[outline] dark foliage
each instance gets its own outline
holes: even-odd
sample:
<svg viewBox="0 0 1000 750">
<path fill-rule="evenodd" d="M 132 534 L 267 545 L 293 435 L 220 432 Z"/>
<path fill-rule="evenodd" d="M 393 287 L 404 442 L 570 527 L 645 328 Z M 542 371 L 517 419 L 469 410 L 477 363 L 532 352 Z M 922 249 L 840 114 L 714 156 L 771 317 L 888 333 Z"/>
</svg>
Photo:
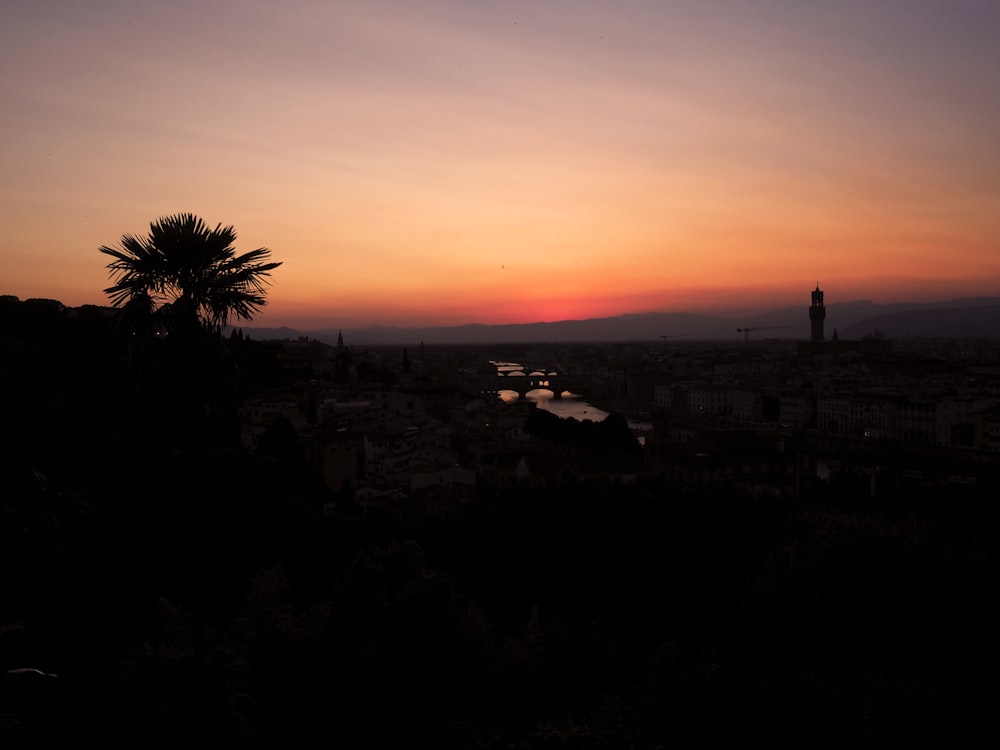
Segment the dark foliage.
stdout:
<svg viewBox="0 0 1000 750">
<path fill-rule="evenodd" d="M 629 429 L 627 420 L 623 416 L 612 414 L 598 422 L 587 420 L 580 421 L 573 418 L 564 419 L 549 411 L 542 409 L 535 409 L 531 413 L 524 427 L 525 432 L 564 446 L 596 455 L 604 456 L 613 455 L 638 457 L 641 453 L 639 442 Z"/>
</svg>

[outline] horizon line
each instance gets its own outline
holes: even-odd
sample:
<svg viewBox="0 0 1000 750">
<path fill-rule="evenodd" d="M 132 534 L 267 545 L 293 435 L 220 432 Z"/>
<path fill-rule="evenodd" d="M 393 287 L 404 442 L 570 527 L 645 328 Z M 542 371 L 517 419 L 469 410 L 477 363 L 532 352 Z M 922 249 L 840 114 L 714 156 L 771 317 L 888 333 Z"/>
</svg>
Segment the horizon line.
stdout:
<svg viewBox="0 0 1000 750">
<path fill-rule="evenodd" d="M 798 309 L 799 305 L 785 305 L 778 307 L 767 307 L 730 311 L 726 310 L 715 312 L 680 310 L 671 311 L 659 310 L 640 312 L 633 312 L 584 318 L 572 318 L 518 322 L 489 323 L 474 321 L 459 323 L 434 323 L 410 326 L 391 323 L 375 323 L 301 328 L 290 325 L 254 325 L 252 321 L 245 325 L 230 324 L 229 328 L 255 329 L 278 329 L 285 328 L 307 332 L 320 330 L 327 331 L 335 328 L 342 331 L 380 329 L 412 330 L 475 327 L 524 327 L 538 325 L 554 325 L 562 323 L 584 323 L 592 321 L 659 315 L 687 315 L 711 318 L 721 318 L 732 319 L 749 316 L 782 312 Z M 847 305 L 867 304 L 884 306 L 901 305 L 910 305 L 919 306 L 992 301 L 1000 303 L 1000 295 L 937 299 L 919 302 L 904 300 L 897 300 L 886 302 L 879 302 L 869 299 L 860 299 L 834 302 L 824 305 L 828 308 Z M 808 309 L 808 305 L 801 305 L 802 309 Z"/>
<path fill-rule="evenodd" d="M 305 333 L 338 329 L 342 331 L 382 329 L 412 330 L 431 329 L 452 329 L 468 327 L 525 327 L 539 325 L 555 325 L 565 323 L 584 323 L 594 321 L 658 315 L 682 315 L 730 319 L 796 310 L 800 306 L 787 304 L 775 307 L 732 308 L 713 311 L 672 310 L 657 310 L 580 318 L 493 323 L 470 321 L 459 323 L 431 323 L 420 325 L 403 325 L 396 323 L 379 323 L 336 325 L 318 323 L 269 325 L 262 325 L 252 320 L 227 324 L 228 329 L 253 329 L 275 330 L 284 328 Z M 828 308 L 847 305 L 865 304 L 886 306 L 899 305 L 910 305 L 919 306 L 977 302 L 1000 302 L 1000 295 L 941 298 L 917 302 L 906 300 L 879 302 L 869 299 L 859 299 L 831 302 L 824 306 Z M 50 297 L 22 297 L 12 294 L 0 294 L 0 298 L 12 298 L 21 303 L 36 300 L 56 302 L 68 309 L 94 307 L 111 310 L 120 309 L 110 304 L 85 303 L 78 305 L 67 305 L 58 299 Z M 809 305 L 801 305 L 804 310 Z M 313 317 L 306 315 L 306 319 Z"/>
</svg>

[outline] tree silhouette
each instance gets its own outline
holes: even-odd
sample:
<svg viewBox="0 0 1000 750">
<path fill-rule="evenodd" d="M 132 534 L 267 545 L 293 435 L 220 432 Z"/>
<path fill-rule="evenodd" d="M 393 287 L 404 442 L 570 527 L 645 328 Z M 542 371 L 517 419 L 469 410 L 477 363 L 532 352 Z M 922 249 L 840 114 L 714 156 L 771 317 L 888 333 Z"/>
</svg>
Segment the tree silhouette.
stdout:
<svg viewBox="0 0 1000 750">
<path fill-rule="evenodd" d="M 102 246 L 98 250 L 114 259 L 107 266 L 114 285 L 104 290 L 114 306 L 123 308 L 130 322 L 135 328 L 156 333 L 181 332 L 199 328 L 218 333 L 234 318 L 249 320 L 265 303 L 265 290 L 270 272 L 282 263 L 270 261 L 270 250 L 261 247 L 238 256 L 233 246 L 237 236 L 233 227 L 218 225 L 212 229 L 200 218 L 192 214 L 175 214 L 152 221 L 147 238 L 125 233 L 117 247 Z"/>
<path fill-rule="evenodd" d="M 136 429 L 146 436 L 150 422 L 160 425 L 157 436 L 165 448 L 182 447 L 190 476 L 201 476 L 206 452 L 214 447 L 238 445 L 239 436 L 237 408 L 240 375 L 236 361 L 220 336 L 231 319 L 251 319 L 265 303 L 265 291 L 271 271 L 282 264 L 270 260 L 270 251 L 263 247 L 238 255 L 233 246 L 237 235 L 232 226 L 210 228 L 202 219 L 192 214 L 175 214 L 151 222 L 149 236 L 123 235 L 117 247 L 102 246 L 98 250 L 112 259 L 107 266 L 114 285 L 104 290 L 114 306 L 122 309 L 121 323 L 130 337 L 129 353 L 135 400 L 132 411 Z"/>
</svg>

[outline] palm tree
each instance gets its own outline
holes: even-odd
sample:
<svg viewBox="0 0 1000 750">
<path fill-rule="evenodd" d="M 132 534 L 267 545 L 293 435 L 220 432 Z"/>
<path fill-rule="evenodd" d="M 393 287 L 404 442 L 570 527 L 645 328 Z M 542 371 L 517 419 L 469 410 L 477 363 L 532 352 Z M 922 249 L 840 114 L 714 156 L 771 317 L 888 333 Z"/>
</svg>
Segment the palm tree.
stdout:
<svg viewBox="0 0 1000 750">
<path fill-rule="evenodd" d="M 124 234 L 118 247 L 101 246 L 98 251 L 114 258 L 107 266 L 114 285 L 104 290 L 115 307 L 121 307 L 134 324 L 159 332 L 188 331 L 199 327 L 218 334 L 233 318 L 249 320 L 265 305 L 265 287 L 269 282 L 270 272 L 282 263 L 270 261 L 270 250 L 262 247 L 237 256 L 233 245 L 237 236 L 233 227 L 218 225 L 213 230 L 200 218 L 191 213 L 163 217 L 151 223 L 148 237 Z"/>
<path fill-rule="evenodd" d="M 238 255 L 233 246 L 237 236 L 232 226 L 210 228 L 202 219 L 192 214 L 175 214 L 151 222 L 149 236 L 123 235 L 117 247 L 100 246 L 100 252 L 113 258 L 107 266 L 113 285 L 104 290 L 113 305 L 123 309 L 122 322 L 131 334 L 128 354 L 135 387 L 134 413 L 141 427 L 155 421 L 166 444 L 181 444 L 193 476 L 200 473 L 207 440 L 238 442 L 238 420 L 235 412 L 240 369 L 220 334 L 231 319 L 251 319 L 265 304 L 265 292 L 271 272 L 282 264 L 271 260 L 267 247 Z M 156 344 L 148 339 L 166 336 L 166 340 Z"/>
</svg>

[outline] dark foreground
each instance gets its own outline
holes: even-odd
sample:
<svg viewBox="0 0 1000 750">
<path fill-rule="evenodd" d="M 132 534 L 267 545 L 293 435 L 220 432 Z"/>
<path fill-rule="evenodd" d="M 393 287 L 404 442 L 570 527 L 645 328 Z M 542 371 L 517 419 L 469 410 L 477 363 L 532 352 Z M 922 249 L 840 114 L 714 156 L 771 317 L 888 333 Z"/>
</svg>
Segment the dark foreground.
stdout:
<svg viewBox="0 0 1000 750">
<path fill-rule="evenodd" d="M 39 489 L 5 502 L 3 668 L 34 668 L 53 675 L 6 673 L 0 693 L 0 730 L 6 744 L 66 741 L 170 747 L 200 739 L 240 743 L 484 747 L 664 747 L 752 741 L 833 746 L 977 746 L 997 736 L 996 680 L 1000 663 L 997 508 L 984 498 L 944 496 L 890 500 L 877 506 L 843 495 L 791 501 L 692 491 L 651 481 L 632 487 L 567 484 L 559 490 L 502 492 L 457 506 L 428 497 L 392 507 L 343 508 L 326 518 L 311 512 L 304 489 L 278 465 L 252 464 L 235 457 L 205 474 L 198 486 L 133 484 L 108 491 L 97 507 Z"/>
<path fill-rule="evenodd" d="M 865 485 L 841 482 L 812 484 L 799 498 L 756 497 L 732 489 L 685 486 L 648 472 L 632 484 L 564 475 L 544 486 L 498 487 L 484 481 L 470 499 L 429 491 L 397 501 L 359 502 L 350 490 L 331 494 L 295 443 L 275 432 L 251 453 L 225 440 L 227 412 L 187 414 L 191 393 L 164 378 L 154 390 L 138 388 L 117 348 L 76 350 L 69 339 L 48 354 L 8 339 L 3 381 L 10 448 L 3 455 L 0 539 L 0 745 L 180 747 L 200 743 L 245 747 L 637 748 L 752 745 L 811 747 L 995 747 L 1000 713 L 1000 513 L 993 495 L 976 487 L 900 488 L 870 499 Z"/>
</svg>

